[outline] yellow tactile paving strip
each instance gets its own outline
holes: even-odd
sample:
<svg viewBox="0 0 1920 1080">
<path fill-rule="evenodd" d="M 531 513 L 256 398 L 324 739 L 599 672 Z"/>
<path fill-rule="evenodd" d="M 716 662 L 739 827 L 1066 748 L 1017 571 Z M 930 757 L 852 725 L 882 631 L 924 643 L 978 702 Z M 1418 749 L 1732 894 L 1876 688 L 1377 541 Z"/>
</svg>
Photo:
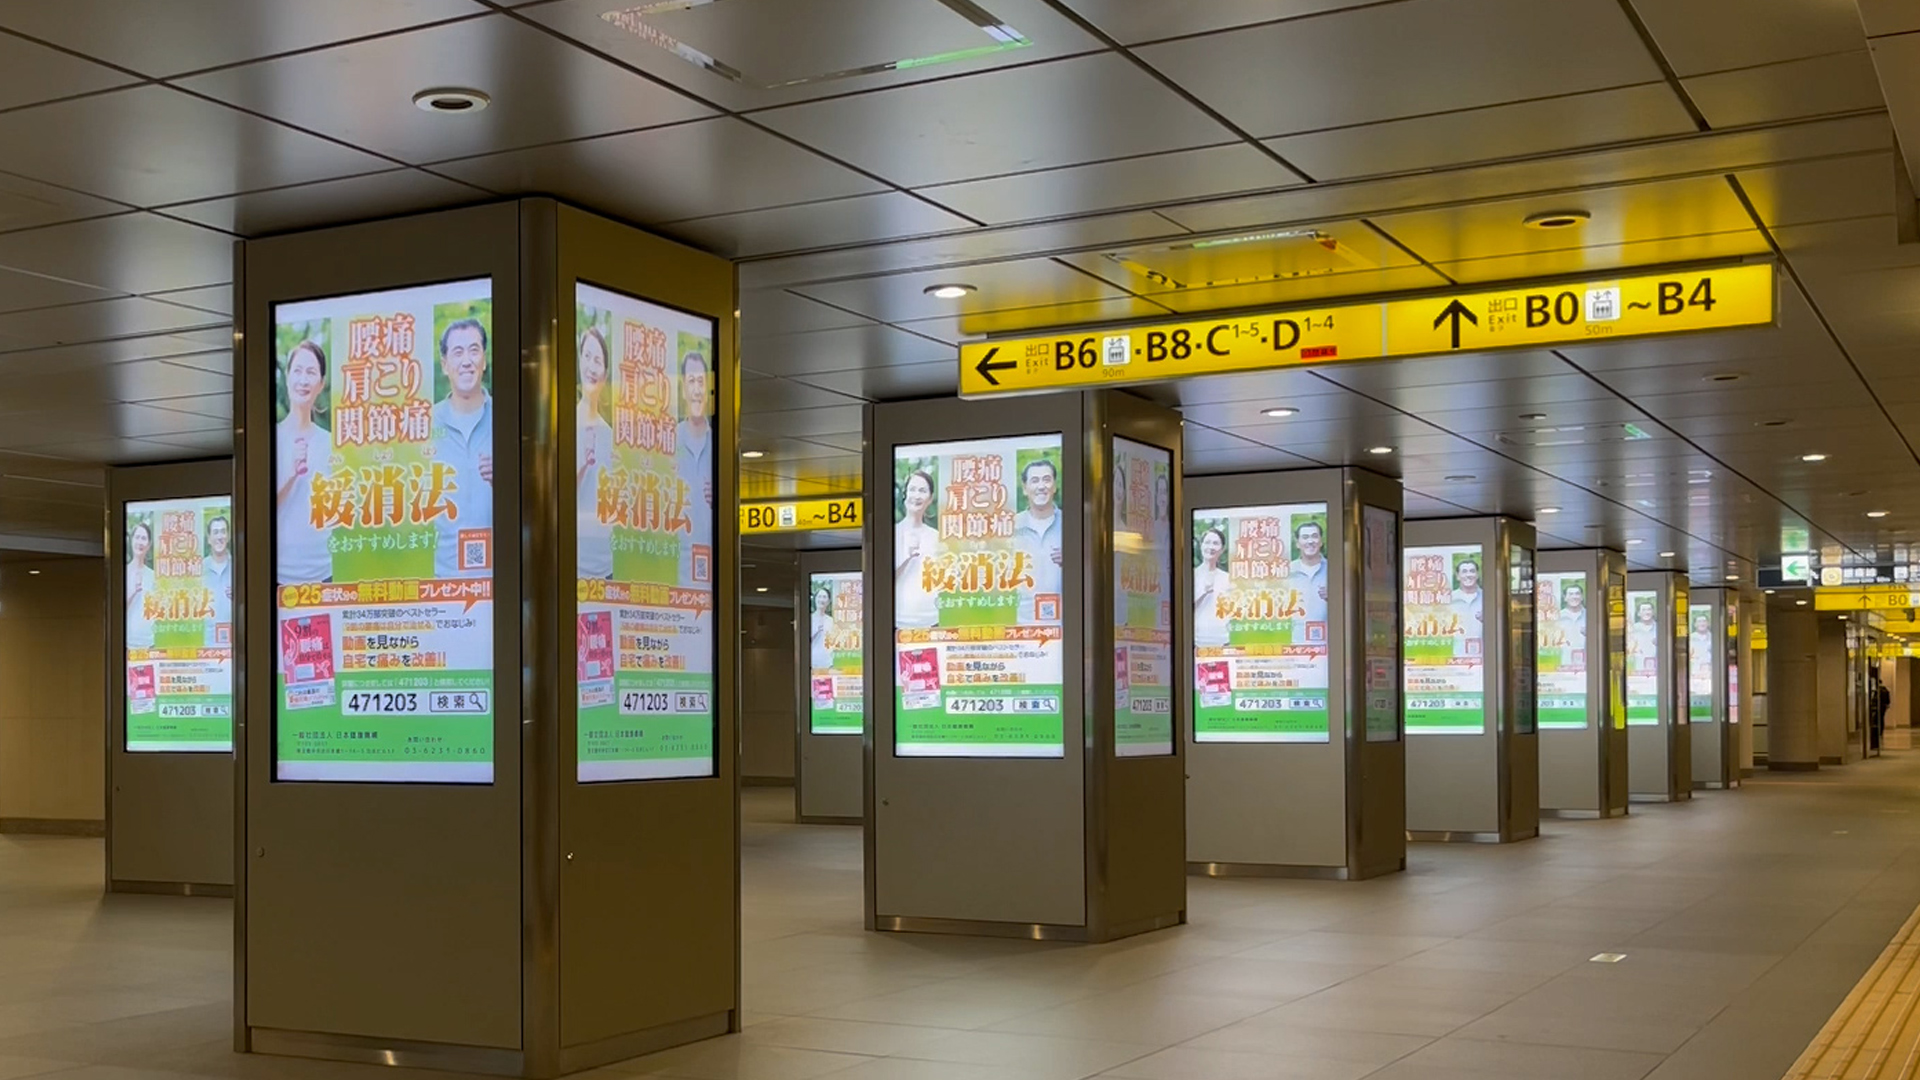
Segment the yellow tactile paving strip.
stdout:
<svg viewBox="0 0 1920 1080">
<path fill-rule="evenodd" d="M 1915 1010 L 1920 1001 L 1920 909 L 1905 924 L 1788 1072 L 1784 1080 L 1909 1080 L 1920 1070 L 1920 1017 Z"/>
</svg>

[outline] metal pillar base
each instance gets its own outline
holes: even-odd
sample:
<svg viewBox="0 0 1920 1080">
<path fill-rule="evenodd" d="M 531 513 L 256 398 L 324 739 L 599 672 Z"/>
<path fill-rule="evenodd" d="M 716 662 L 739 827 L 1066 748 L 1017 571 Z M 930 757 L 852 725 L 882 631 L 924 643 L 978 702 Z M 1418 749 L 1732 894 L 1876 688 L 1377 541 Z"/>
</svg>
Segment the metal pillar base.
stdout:
<svg viewBox="0 0 1920 1080">
<path fill-rule="evenodd" d="M 164 882 L 129 880 L 114 880 L 109 883 L 108 892 L 115 893 L 178 896 L 193 896 L 231 898 L 234 894 L 234 887 L 230 885 L 186 882 Z"/>
<path fill-rule="evenodd" d="M 1187 914 L 1182 911 L 1110 928 L 1105 935 L 1094 936 L 1088 927 L 1051 924 L 1025 924 L 977 920 L 906 916 L 876 916 L 874 930 L 886 932 L 949 934 L 1084 943 L 1100 943 L 1185 924 Z"/>
<path fill-rule="evenodd" d="M 1189 862 L 1186 867 L 1189 875 L 1221 878 L 1232 877 L 1257 877 L 1347 881 L 1353 879 L 1347 867 L 1219 862 Z"/>
</svg>

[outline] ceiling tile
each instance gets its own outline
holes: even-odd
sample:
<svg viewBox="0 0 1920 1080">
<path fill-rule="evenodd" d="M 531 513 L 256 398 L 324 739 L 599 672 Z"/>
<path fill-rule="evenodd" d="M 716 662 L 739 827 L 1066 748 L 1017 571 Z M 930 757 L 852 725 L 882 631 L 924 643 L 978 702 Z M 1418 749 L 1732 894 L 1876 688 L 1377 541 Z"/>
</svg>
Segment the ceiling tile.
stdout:
<svg viewBox="0 0 1920 1080">
<path fill-rule="evenodd" d="M 0 339 L 11 348 L 41 348 L 114 338 L 138 336 L 211 326 L 230 327 L 228 318 L 191 308 L 138 297 L 127 297 L 51 307 L 0 315 Z"/>
<path fill-rule="evenodd" d="M 35 378 L 139 360 L 165 358 L 170 362 L 228 376 L 232 369 L 232 349 L 215 352 L 177 335 L 151 335 L 40 349 L 0 353 L 0 378 Z"/>
<path fill-rule="evenodd" d="M 1657 81 L 1661 73 L 1615 0 L 1409 0 L 1140 48 L 1139 55 L 1253 135 L 1266 137 L 1527 99 Z M 1285 62 L 1281 58 L 1309 58 L 1313 62 Z"/>
<path fill-rule="evenodd" d="M 435 171 L 505 194 L 552 194 L 645 225 L 839 197 L 881 190 L 883 185 L 737 119 L 722 118 L 442 163 Z"/>
<path fill-rule="evenodd" d="M 0 26 L 152 76 L 166 76 L 391 31 L 432 21 L 478 14 L 486 9 L 469 0 L 225 0 L 0 0 Z"/>
<path fill-rule="evenodd" d="M 1118 296 L 1112 298 L 1036 306 L 905 321 L 898 324 L 903 328 L 954 345 L 964 340 L 985 335 L 997 335 L 1152 318 L 1165 318 L 1170 314 L 1167 308 L 1153 301 L 1129 296 Z"/>
<path fill-rule="evenodd" d="M 696 96 L 732 111 L 746 111 L 833 95 L 860 94 L 913 83 L 1038 62 L 1099 48 L 1101 43 L 1041 0 L 978 0 L 997 23 L 1014 28 L 1029 44 L 995 50 L 996 40 L 952 8 L 932 0 L 818 0 L 802 6 L 777 0 L 729 0 L 725 3 L 689 4 L 651 19 L 648 25 L 739 72 L 734 78 L 697 66 L 602 17 L 605 13 L 643 5 L 617 0 L 561 0 L 526 9 L 527 16 Z M 864 73 L 838 78 L 818 78 L 852 70 Z"/>
<path fill-rule="evenodd" d="M 1888 214 L 1894 210 L 1894 159 L 1891 153 L 1873 153 L 1745 171 L 1735 174 L 1765 223 L 1770 227 Z"/>
<path fill-rule="evenodd" d="M 742 417 L 787 410 L 812 410 L 859 403 L 858 399 L 814 387 L 785 378 L 765 376 L 747 370 L 741 384 Z"/>
<path fill-rule="evenodd" d="M 229 282 L 192 288 L 151 293 L 149 298 L 198 309 L 221 315 L 231 315 L 233 288 Z"/>
<path fill-rule="evenodd" d="M 1753 220 L 1722 178 L 1702 177 L 1480 203 L 1476 205 L 1375 216 L 1374 223 L 1425 259 L 1438 264 L 1493 256 L 1556 251 L 1578 246 L 1599 246 L 1673 237 L 1684 237 L 1751 229 Z M 1593 219 L 1577 229 L 1546 231 L 1523 227 L 1523 220 L 1534 213 L 1570 209 L 1587 210 Z"/>
<path fill-rule="evenodd" d="M 1870 54 L 1863 48 L 1857 51 L 1683 79 L 1683 86 L 1710 124 L 1718 129 L 1886 107 Z"/>
<path fill-rule="evenodd" d="M 993 224 L 1066 216 L 1299 184 L 1302 178 L 1253 146 L 1239 143 L 1075 166 L 1020 173 L 921 189 L 923 195 L 966 214 Z"/>
<path fill-rule="evenodd" d="M 1601 245 L 1436 263 L 1437 269 L 1462 283 L 1496 282 L 1547 276 L 1608 274 L 1667 263 L 1767 255 L 1772 250 L 1756 228 L 1716 234 L 1610 245 Z"/>
<path fill-rule="evenodd" d="M 110 298 L 115 295 L 114 291 L 67 281 L 0 268 L 0 312 L 8 312 Z"/>
<path fill-rule="evenodd" d="M 1854 0 L 1742 0 L 1737 13 L 1718 0 L 1660 0 L 1634 5 L 1662 53 L 1678 74 L 1685 76 L 1860 49 L 1865 47 L 1860 12 Z"/>
<path fill-rule="evenodd" d="M 1205 3 L 1142 3 L 1137 0 L 1065 0 L 1069 6 L 1121 43 L 1130 45 L 1159 39 L 1203 33 L 1257 23 L 1299 18 L 1370 4 L 1378 0 L 1209 0 Z"/>
<path fill-rule="evenodd" d="M 873 322 L 862 316 L 844 311 L 785 290 L 767 289 L 743 292 L 740 297 L 742 340 L 750 340 L 783 334 L 869 325 Z"/>
<path fill-rule="evenodd" d="M 1099 54 L 782 108 L 754 114 L 755 121 L 900 185 L 914 187 L 1222 143 L 1231 134 L 1136 66 L 1115 54 Z"/>
<path fill-rule="evenodd" d="M 1694 121 L 1665 82 L 1649 84 L 1344 127 L 1268 140 L 1268 145 L 1310 176 L 1326 180 L 1414 171 L 1695 132 Z"/>
<path fill-rule="evenodd" d="M 405 161 L 417 163 L 488 153 L 711 116 L 715 111 L 659 84 L 599 59 L 506 15 L 495 15 L 370 39 L 223 70 L 182 81 L 182 87 Z M 493 98 L 485 110 L 457 115 L 430 113 L 411 104 L 414 93 L 435 86 L 475 87 Z"/>
<path fill-rule="evenodd" d="M 0 114 L 0 145 L 7 145 L 7 168 L 15 173 L 134 205 L 151 206 L 378 170 L 389 163 L 368 154 L 159 85 L 147 85 Z"/>
<path fill-rule="evenodd" d="M 890 326 L 871 325 L 859 327 L 794 334 L 761 339 L 741 345 L 741 362 L 746 368 L 767 375 L 791 376 L 861 367 L 890 367 L 946 359 L 950 367 L 954 364 L 952 347 Z"/>
<path fill-rule="evenodd" d="M 812 386 L 873 401 L 885 401 L 954 394 L 957 390 L 958 368 L 953 358 L 943 360 L 879 367 L 867 367 L 801 373 L 795 377 L 796 381 Z"/>
<path fill-rule="evenodd" d="M 741 430 L 755 435 L 801 438 L 854 450 L 860 449 L 865 404 L 848 402 L 842 397 L 843 403 L 827 407 L 760 411 L 742 417 Z M 843 446 L 848 440 L 833 437 L 852 435 L 851 446 Z"/>
<path fill-rule="evenodd" d="M 886 322 L 968 316 L 976 313 L 1126 297 L 1125 291 L 1107 282 L 1045 258 L 993 263 L 954 269 L 877 276 L 848 281 L 801 286 L 795 291 L 803 295 Z M 955 282 L 973 285 L 976 291 L 953 301 L 927 295 L 925 290 L 935 285 Z"/>
<path fill-rule="evenodd" d="M 10 109 L 55 99 L 94 92 L 135 82 L 134 77 L 109 67 L 14 36 L 0 34 L 0 71 L 6 71 L 6 78 L 0 81 L 0 109 Z M 0 26 L 7 25 L 7 11 L 0 7 Z M 42 10 L 60 8 L 62 4 L 40 4 Z"/>
<path fill-rule="evenodd" d="M 876 194 L 659 224 L 658 231 L 727 258 L 751 257 L 974 228 L 974 222 L 901 191 Z"/>
<path fill-rule="evenodd" d="M 134 213 L 0 234 L 0 266 L 93 285 L 117 292 L 139 294 L 196 286 L 230 277 L 233 263 L 233 238 L 198 226 L 145 213 Z"/>
<path fill-rule="evenodd" d="M 247 193 L 226 198 L 168 206 L 163 213 L 244 237 L 251 237 L 443 208 L 490 199 L 490 192 L 414 169 L 399 169 L 347 178 Z"/>
<path fill-rule="evenodd" d="M 16 230 L 120 213 L 128 209 L 126 205 L 22 177 L 0 173 L 0 231 Z"/>
<path fill-rule="evenodd" d="M 1869 37 L 1920 31 L 1920 9 L 1913 6 L 1909 0 L 1857 0 L 1859 16 Z"/>
</svg>

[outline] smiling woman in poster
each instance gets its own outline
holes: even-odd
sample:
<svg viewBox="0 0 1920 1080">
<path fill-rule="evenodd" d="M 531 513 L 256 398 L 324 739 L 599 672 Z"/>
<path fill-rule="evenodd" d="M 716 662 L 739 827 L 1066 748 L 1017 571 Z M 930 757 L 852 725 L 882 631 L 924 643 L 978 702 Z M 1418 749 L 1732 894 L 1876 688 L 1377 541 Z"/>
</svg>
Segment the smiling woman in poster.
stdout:
<svg viewBox="0 0 1920 1080">
<path fill-rule="evenodd" d="M 1219 602 L 1232 589 L 1228 571 L 1220 567 L 1220 561 L 1227 548 L 1225 531 L 1220 526 L 1208 526 L 1196 540 L 1201 562 L 1194 572 L 1194 639 L 1196 645 L 1226 645 L 1229 635 L 1228 621 L 1219 614 Z"/>
<path fill-rule="evenodd" d="M 327 388 L 328 364 L 324 350 L 310 339 L 291 348 L 284 362 L 287 412 L 275 428 L 277 582 L 284 584 L 303 584 L 329 581 L 333 572 L 328 542 L 330 531 L 314 527 L 311 514 L 313 477 L 328 461 L 331 433 L 315 421 L 315 410 Z"/>
<path fill-rule="evenodd" d="M 126 647 L 130 650 L 150 649 L 154 644 L 154 622 L 145 612 L 146 600 L 154 595 L 156 586 L 152 557 L 153 539 L 151 527 L 144 519 L 130 526 L 127 542 L 126 595 Z"/>
<path fill-rule="evenodd" d="M 579 392 L 576 423 L 578 577 L 606 579 L 612 575 L 612 527 L 600 519 L 598 492 L 601 471 L 613 463 L 613 431 L 604 414 L 608 401 L 608 346 L 599 328 L 591 326 L 581 334 L 577 349 Z"/>
<path fill-rule="evenodd" d="M 832 651 L 827 640 L 837 627 L 833 614 L 833 595 L 831 587 L 823 587 L 815 591 L 810 630 L 810 665 L 816 671 L 831 668 L 833 659 Z"/>
<path fill-rule="evenodd" d="M 938 554 L 940 541 L 936 530 L 923 521 L 933 501 L 934 484 L 930 474 L 921 468 L 908 473 L 902 485 L 902 518 L 896 525 L 894 543 L 896 590 L 896 626 L 929 627 L 936 625 L 938 617 L 934 596 L 922 584 L 923 558 Z"/>
</svg>

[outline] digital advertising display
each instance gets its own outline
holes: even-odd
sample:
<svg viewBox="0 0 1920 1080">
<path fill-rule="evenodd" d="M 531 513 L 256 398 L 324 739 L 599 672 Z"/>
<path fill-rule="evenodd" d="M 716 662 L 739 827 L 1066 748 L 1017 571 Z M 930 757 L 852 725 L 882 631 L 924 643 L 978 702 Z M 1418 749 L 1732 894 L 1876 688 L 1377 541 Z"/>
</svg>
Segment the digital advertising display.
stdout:
<svg viewBox="0 0 1920 1080">
<path fill-rule="evenodd" d="M 1364 574 L 1362 606 L 1365 623 L 1365 647 L 1366 737 L 1369 742 L 1394 742 L 1400 738 L 1400 685 L 1399 658 L 1401 603 L 1398 549 L 1398 515 L 1385 507 L 1365 506 L 1362 513 Z"/>
<path fill-rule="evenodd" d="M 1114 511 L 1112 539 L 1114 556 L 1114 752 L 1117 757 L 1159 756 L 1173 754 L 1173 539 L 1171 515 L 1171 451 L 1118 438 L 1114 439 Z"/>
<path fill-rule="evenodd" d="M 276 676 L 275 777 L 281 781 L 491 783 L 494 746 L 493 478 L 495 461 L 491 282 L 481 279 L 277 305 L 274 310 L 274 561 L 279 655 Z"/>
<path fill-rule="evenodd" d="M 1538 724 L 1543 729 L 1585 729 L 1589 726 L 1587 652 L 1589 575 L 1583 572 L 1551 573 L 1539 573 L 1536 584 Z"/>
<path fill-rule="evenodd" d="M 1061 470 L 1062 436 L 1054 433 L 895 447 L 892 491 L 896 706 L 893 752 L 902 757 L 1064 757 L 1063 585 L 1067 562 L 1061 505 L 1079 497 Z"/>
<path fill-rule="evenodd" d="M 808 588 L 809 608 L 810 732 L 815 735 L 862 735 L 864 727 L 864 586 L 861 572 L 812 573 Z"/>
<path fill-rule="evenodd" d="M 1626 689 L 1628 726 L 1657 726 L 1659 722 L 1659 652 L 1664 624 L 1658 615 L 1658 592 L 1635 590 L 1627 593 L 1628 623 L 1626 638 Z"/>
<path fill-rule="evenodd" d="M 1193 514 L 1194 666 L 1194 741 L 1326 743 L 1331 739 L 1328 697 L 1328 618 L 1327 505 L 1323 503 L 1195 510 Z"/>
<path fill-rule="evenodd" d="M 1537 730 L 1537 674 L 1534 551 L 1511 543 L 1508 550 L 1509 584 L 1509 655 L 1514 658 L 1511 691 L 1513 699 L 1514 732 L 1530 735 Z"/>
<path fill-rule="evenodd" d="M 717 432 L 714 423 L 714 321 L 585 284 L 575 284 L 577 694 L 576 780 L 581 783 L 709 777 L 716 771 L 714 554 Z"/>
<path fill-rule="evenodd" d="M 1717 651 L 1712 626 L 1712 604 L 1691 603 L 1688 607 L 1689 679 L 1689 718 L 1694 723 L 1710 723 L 1713 719 L 1712 694 Z"/>
<path fill-rule="evenodd" d="M 1485 702 L 1483 551 L 1479 544 L 1406 548 L 1403 556 L 1405 729 L 1408 735 L 1480 735 L 1486 731 Z"/>
<path fill-rule="evenodd" d="M 230 752 L 233 748 L 232 672 L 233 588 L 231 499 L 226 495 L 125 503 L 125 747 L 128 752 Z"/>
</svg>

